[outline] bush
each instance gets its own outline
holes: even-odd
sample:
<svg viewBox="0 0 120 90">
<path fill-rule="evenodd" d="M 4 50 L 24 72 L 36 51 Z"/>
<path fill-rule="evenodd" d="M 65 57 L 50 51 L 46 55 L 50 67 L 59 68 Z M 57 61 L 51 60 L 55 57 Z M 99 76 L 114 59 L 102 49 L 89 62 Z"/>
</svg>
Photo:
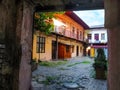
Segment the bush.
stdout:
<svg viewBox="0 0 120 90">
<path fill-rule="evenodd" d="M 105 56 L 104 51 L 102 48 L 98 48 L 97 51 L 97 57 L 94 59 L 95 63 L 94 61 L 93 66 L 96 70 L 96 68 L 101 68 L 105 70 L 107 70 L 107 61 Z"/>
</svg>

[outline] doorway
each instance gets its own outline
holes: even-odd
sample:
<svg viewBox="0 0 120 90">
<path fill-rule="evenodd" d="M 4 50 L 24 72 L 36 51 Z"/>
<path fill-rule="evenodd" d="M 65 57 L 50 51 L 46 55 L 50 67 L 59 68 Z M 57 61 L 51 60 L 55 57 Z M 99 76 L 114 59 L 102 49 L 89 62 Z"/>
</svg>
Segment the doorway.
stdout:
<svg viewBox="0 0 120 90">
<path fill-rule="evenodd" d="M 52 41 L 52 58 L 53 60 L 56 59 L 56 41 Z"/>
<path fill-rule="evenodd" d="M 79 56 L 79 46 L 77 46 L 76 49 L 76 56 Z"/>
</svg>

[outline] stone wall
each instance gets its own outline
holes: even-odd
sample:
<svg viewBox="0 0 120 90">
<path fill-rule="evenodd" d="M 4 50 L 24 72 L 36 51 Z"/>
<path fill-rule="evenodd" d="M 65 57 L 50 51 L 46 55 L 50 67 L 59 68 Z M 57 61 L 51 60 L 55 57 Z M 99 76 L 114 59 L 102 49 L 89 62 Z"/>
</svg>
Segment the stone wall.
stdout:
<svg viewBox="0 0 120 90">
<path fill-rule="evenodd" d="M 3 55 L 1 52 L 0 57 L 0 90 L 29 90 L 30 86 L 31 74 L 31 66 L 30 61 L 31 61 L 32 37 L 32 19 L 33 19 L 32 15 L 33 13 L 32 8 L 32 4 L 26 0 L 0 0 L 0 10 L 1 14 L 0 19 L 0 52 L 4 51 Z M 5 56 L 4 57 L 4 58 L 1 57 Z"/>
<path fill-rule="evenodd" d="M 0 5 L 1 16 L 0 17 L 0 67 L 1 65 L 0 72 L 0 90 L 12 90 L 13 82 L 12 84 L 13 80 L 12 71 L 13 67 L 12 67 L 14 60 L 12 58 L 14 57 L 10 55 L 14 54 L 12 53 L 14 52 L 13 49 L 11 51 L 11 47 L 14 47 L 14 45 L 12 46 L 14 39 L 14 37 L 15 27 L 14 27 L 16 19 L 16 9 L 15 0 L 10 0 L 12 1 L 6 0 L 1 0 Z"/>
</svg>

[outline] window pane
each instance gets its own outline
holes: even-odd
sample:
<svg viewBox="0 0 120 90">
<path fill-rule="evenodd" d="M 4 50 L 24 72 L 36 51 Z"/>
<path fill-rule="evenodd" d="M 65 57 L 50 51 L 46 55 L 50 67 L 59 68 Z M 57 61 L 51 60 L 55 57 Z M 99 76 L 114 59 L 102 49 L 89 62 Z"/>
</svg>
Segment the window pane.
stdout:
<svg viewBox="0 0 120 90">
<path fill-rule="evenodd" d="M 82 31 L 80 31 L 80 39 L 82 39 Z"/>
<path fill-rule="evenodd" d="M 102 33 L 101 36 L 101 40 L 105 40 L 105 33 Z"/>
<path fill-rule="evenodd" d="M 39 42 L 39 36 L 37 36 L 37 42 Z"/>
<path fill-rule="evenodd" d="M 39 43 L 35 44 L 37 45 L 36 48 L 36 52 L 39 53 L 40 52 L 39 49 Z"/>
<path fill-rule="evenodd" d="M 95 34 L 94 37 L 95 40 L 99 40 L 99 34 Z"/>
<path fill-rule="evenodd" d="M 90 40 L 92 37 L 92 35 L 91 34 L 87 34 L 88 39 Z"/>
<path fill-rule="evenodd" d="M 36 49 L 37 53 L 45 53 L 45 37 L 42 37 L 38 36 L 37 39 L 37 44 Z"/>
</svg>

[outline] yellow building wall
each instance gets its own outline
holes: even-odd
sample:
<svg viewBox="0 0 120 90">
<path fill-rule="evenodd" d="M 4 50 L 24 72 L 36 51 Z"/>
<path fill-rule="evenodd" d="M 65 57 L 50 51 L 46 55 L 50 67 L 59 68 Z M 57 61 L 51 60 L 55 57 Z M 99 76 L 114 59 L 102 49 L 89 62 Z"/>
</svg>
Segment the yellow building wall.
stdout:
<svg viewBox="0 0 120 90">
<path fill-rule="evenodd" d="M 36 44 L 37 36 L 39 36 L 39 33 L 35 34 L 34 33 L 33 40 L 33 59 L 37 59 L 36 60 L 40 59 L 42 61 L 47 61 L 51 59 L 52 57 L 52 38 L 48 36 L 41 34 L 43 35 L 40 35 L 45 37 L 45 53 L 36 53 L 36 47 L 37 45 Z"/>
<path fill-rule="evenodd" d="M 37 45 L 36 44 L 37 36 L 39 36 L 39 33 L 35 34 L 34 33 L 33 40 L 33 59 L 37 59 L 36 60 L 40 59 L 42 61 L 47 61 L 52 60 L 52 41 L 56 41 L 56 40 L 55 36 L 51 35 L 52 36 L 48 36 L 41 34 L 42 37 L 43 35 L 46 39 L 46 40 L 45 44 L 46 42 L 45 47 L 45 53 L 39 53 L 41 54 L 37 53 L 36 52 L 36 47 Z M 79 47 L 79 56 L 83 56 L 83 48 L 84 48 L 81 42 L 78 42 L 74 40 L 69 39 L 64 37 L 63 39 L 63 37 L 59 37 L 58 42 L 61 43 L 68 45 L 74 45 L 74 51 L 72 54 L 72 47 L 71 50 L 71 57 L 76 57 L 76 51 L 77 53 L 76 48 L 78 45 Z M 82 47 L 82 52 L 80 52 L 80 47 Z"/>
<path fill-rule="evenodd" d="M 92 48 L 90 50 L 90 57 L 95 57 L 95 50 L 96 49 Z"/>
<path fill-rule="evenodd" d="M 74 45 L 74 52 L 72 53 L 72 57 L 76 57 L 77 53 L 77 45 L 79 48 L 79 55 L 77 56 L 83 56 L 83 51 L 84 45 L 83 47 L 82 43 L 78 42 L 80 43 L 74 42 L 72 42 L 72 45 Z M 80 51 L 80 47 L 82 47 L 82 51 Z"/>
</svg>

